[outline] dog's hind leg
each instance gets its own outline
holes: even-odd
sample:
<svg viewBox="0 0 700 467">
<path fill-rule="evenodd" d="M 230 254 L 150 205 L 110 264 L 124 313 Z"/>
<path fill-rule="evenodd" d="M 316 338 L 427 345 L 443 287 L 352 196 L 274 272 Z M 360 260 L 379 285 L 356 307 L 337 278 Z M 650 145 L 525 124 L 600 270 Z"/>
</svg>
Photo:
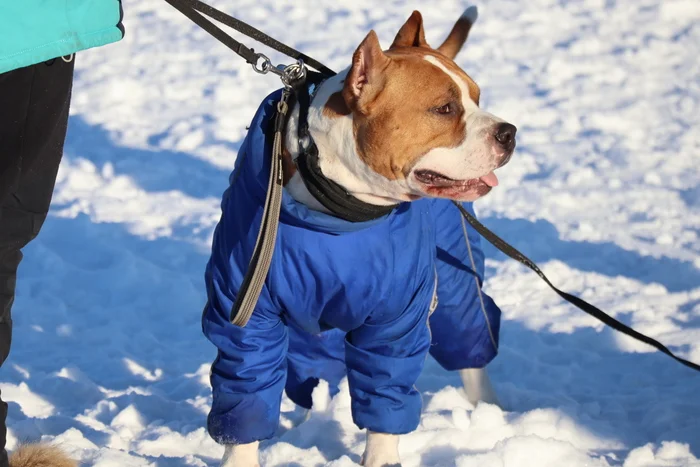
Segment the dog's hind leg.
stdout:
<svg viewBox="0 0 700 467">
<path fill-rule="evenodd" d="M 258 458 L 258 448 L 259 442 L 257 442 L 239 445 L 226 445 L 225 452 L 221 463 L 221 467 L 258 467 L 260 466 Z"/>
<path fill-rule="evenodd" d="M 463 383 L 467 398 L 474 406 L 480 401 L 501 406 L 493 388 L 489 377 L 486 368 L 473 368 L 469 369 L 458 370 Z"/>
<path fill-rule="evenodd" d="M 494 301 L 481 287 L 484 276 L 485 263 L 479 235 L 475 230 L 469 228 L 451 203 L 445 200 L 432 199 L 430 205 L 435 221 L 437 249 L 438 294 L 438 306 L 430 318 L 432 337 L 430 353 L 445 370 L 459 372 L 468 399 L 473 405 L 480 401 L 499 404 L 485 367 L 497 356 L 501 316 L 501 311 Z M 464 208 L 474 215 L 472 203 L 463 203 Z"/>
</svg>

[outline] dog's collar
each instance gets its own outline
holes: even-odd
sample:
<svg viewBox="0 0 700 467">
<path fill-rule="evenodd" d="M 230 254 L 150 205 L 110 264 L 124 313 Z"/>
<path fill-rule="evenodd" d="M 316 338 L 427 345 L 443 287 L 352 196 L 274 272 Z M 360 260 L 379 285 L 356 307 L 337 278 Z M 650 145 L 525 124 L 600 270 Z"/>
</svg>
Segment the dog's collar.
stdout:
<svg viewBox="0 0 700 467">
<path fill-rule="evenodd" d="M 295 161 L 296 166 L 306 187 L 312 195 L 317 200 L 336 217 L 351 222 L 364 222 L 380 218 L 390 213 L 398 205 L 381 206 L 370 204 L 358 199 L 337 183 L 324 176 L 320 167 L 318 149 L 308 129 L 308 113 L 311 102 L 322 82 L 322 75 L 310 72 L 307 81 L 308 85 L 302 87 L 295 93 L 299 106 L 298 133 L 299 154 Z"/>
</svg>

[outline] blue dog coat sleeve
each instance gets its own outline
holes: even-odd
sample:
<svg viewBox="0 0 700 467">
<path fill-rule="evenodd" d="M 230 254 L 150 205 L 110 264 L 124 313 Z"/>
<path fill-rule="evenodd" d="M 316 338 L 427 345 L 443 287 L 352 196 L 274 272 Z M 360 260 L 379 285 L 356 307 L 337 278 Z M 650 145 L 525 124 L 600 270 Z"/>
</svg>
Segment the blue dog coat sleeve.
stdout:
<svg viewBox="0 0 700 467">
<path fill-rule="evenodd" d="M 426 281 L 421 286 L 408 308 L 398 316 L 391 314 L 370 317 L 367 323 L 347 335 L 345 350 L 349 385 L 352 398 L 352 413 L 355 424 L 360 428 L 382 433 L 403 434 L 415 430 L 419 423 L 422 404 L 421 397 L 414 385 L 423 368 L 430 342 L 430 332 L 427 321 L 430 301 L 434 288 L 434 281 Z M 394 291 L 399 294 L 405 291 Z"/>
<path fill-rule="evenodd" d="M 208 301 L 202 317 L 203 334 L 216 346 L 218 353 L 212 366 L 210 379 L 213 392 L 213 401 L 207 423 L 210 436 L 217 442 L 223 444 L 242 444 L 273 437 L 278 425 L 281 396 L 285 385 L 287 366 L 288 330 L 265 288 L 262 293 L 250 320 L 244 328 L 229 323 L 231 309 L 251 256 L 263 211 L 253 202 L 241 202 L 239 190 L 248 189 L 257 196 L 264 195 L 262 191 L 253 191 L 251 181 L 242 179 L 235 182 L 242 164 L 250 155 L 250 139 L 247 139 L 240 151 L 236 169 L 231 177 L 231 185 L 222 198 L 222 217 L 214 232 L 211 255 L 205 273 Z M 264 144 L 263 132 L 259 133 L 260 144 Z M 254 123 L 260 122 L 261 110 Z"/>
<path fill-rule="evenodd" d="M 226 318 L 219 322 L 210 320 L 205 331 L 210 339 L 220 348 L 211 371 L 211 382 L 213 390 L 213 404 L 208 417 L 208 432 L 215 441 L 222 444 L 243 444 L 270 438 L 274 435 L 279 422 L 281 398 L 286 379 L 287 328 L 279 318 L 269 317 L 256 312 L 244 328 L 231 325 Z M 217 313 L 213 308 L 208 306 L 207 313 Z"/>
<path fill-rule="evenodd" d="M 218 348 L 218 355 L 212 366 L 210 378 L 213 391 L 213 402 L 208 418 L 208 432 L 216 442 L 223 444 L 243 444 L 272 437 L 278 425 L 281 395 L 285 384 L 287 364 L 288 332 L 278 313 L 271 312 L 271 307 L 266 295 L 262 295 L 248 324 L 244 328 L 230 324 L 229 315 L 235 298 L 234 287 L 242 281 L 243 270 L 239 267 L 233 252 L 239 243 L 232 240 L 230 228 L 241 225 L 224 213 L 214 235 L 212 255 L 206 268 L 205 281 L 207 286 L 208 302 L 204 310 L 202 322 L 204 335 Z M 225 213 L 233 208 L 225 196 L 223 207 Z"/>
</svg>

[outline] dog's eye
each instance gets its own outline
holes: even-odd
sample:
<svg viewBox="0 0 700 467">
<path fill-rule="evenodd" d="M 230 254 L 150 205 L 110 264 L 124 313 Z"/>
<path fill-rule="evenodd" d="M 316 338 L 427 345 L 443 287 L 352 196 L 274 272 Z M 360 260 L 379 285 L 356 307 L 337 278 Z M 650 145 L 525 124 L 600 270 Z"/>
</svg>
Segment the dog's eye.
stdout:
<svg viewBox="0 0 700 467">
<path fill-rule="evenodd" d="M 435 113 L 439 115 L 449 115 L 454 113 L 454 107 L 452 103 L 447 103 L 447 104 L 431 109 L 433 113 Z"/>
</svg>

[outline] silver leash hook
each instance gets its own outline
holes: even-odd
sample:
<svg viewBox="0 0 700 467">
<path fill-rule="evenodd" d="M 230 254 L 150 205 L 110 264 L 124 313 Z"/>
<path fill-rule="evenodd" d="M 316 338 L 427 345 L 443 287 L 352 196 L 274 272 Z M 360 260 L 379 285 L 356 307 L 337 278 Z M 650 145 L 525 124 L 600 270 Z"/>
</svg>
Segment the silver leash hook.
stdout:
<svg viewBox="0 0 700 467">
<path fill-rule="evenodd" d="M 305 81 L 307 74 L 307 68 L 303 61 L 299 59 L 294 63 L 290 65 L 281 65 L 274 66 L 269 58 L 265 55 L 261 53 L 256 53 L 256 62 L 252 64 L 254 71 L 260 74 L 265 74 L 272 73 L 280 77 L 283 84 L 286 88 L 291 88 L 296 85 L 303 83 Z"/>
<path fill-rule="evenodd" d="M 271 61 L 267 56 L 261 53 L 256 54 L 256 62 L 251 64 L 254 71 L 260 74 L 267 74 L 272 66 Z"/>
<path fill-rule="evenodd" d="M 283 74 L 281 78 L 283 83 L 286 87 L 292 87 L 304 83 L 306 79 L 307 73 L 307 68 L 302 60 L 298 59 L 295 63 L 287 66 L 283 68 L 282 73 Z"/>
</svg>

